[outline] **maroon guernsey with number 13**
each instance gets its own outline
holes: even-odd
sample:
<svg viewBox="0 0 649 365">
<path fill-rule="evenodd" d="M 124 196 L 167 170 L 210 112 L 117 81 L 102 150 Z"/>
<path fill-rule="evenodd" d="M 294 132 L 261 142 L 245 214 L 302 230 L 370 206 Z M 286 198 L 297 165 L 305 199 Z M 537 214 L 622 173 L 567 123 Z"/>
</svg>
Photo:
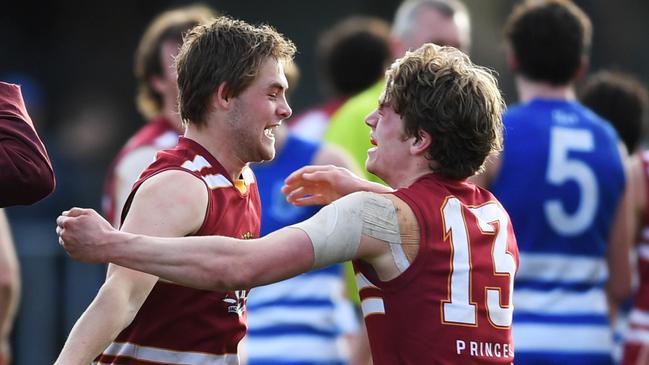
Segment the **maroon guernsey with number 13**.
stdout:
<svg viewBox="0 0 649 365">
<path fill-rule="evenodd" d="M 493 195 L 487 191 L 465 181 L 451 180 L 429 173 L 409 187 L 397 191 L 393 194 L 409 205 L 416 217 L 421 231 L 419 252 L 409 267 L 396 278 L 387 282 L 380 281 L 372 268 L 361 261 L 355 261 L 354 266 L 373 358 L 374 365 L 493 364 L 513 364 L 514 348 L 512 337 L 512 294 L 514 277 L 519 261 L 516 240 L 507 214 Z"/>
</svg>

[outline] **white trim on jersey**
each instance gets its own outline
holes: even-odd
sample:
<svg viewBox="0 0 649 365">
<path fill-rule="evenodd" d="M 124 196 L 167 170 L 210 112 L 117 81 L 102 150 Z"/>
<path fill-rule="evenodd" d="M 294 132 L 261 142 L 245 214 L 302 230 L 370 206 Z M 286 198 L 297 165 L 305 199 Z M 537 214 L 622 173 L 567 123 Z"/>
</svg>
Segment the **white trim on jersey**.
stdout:
<svg viewBox="0 0 649 365">
<path fill-rule="evenodd" d="M 628 321 L 631 324 L 649 327 L 649 312 L 645 311 L 643 311 L 637 308 L 633 308 L 629 315 Z"/>
<path fill-rule="evenodd" d="M 373 288 L 378 289 L 378 287 L 377 287 L 370 282 L 362 273 L 356 273 L 355 277 L 358 291 L 359 291 L 365 288 Z"/>
<path fill-rule="evenodd" d="M 210 163 L 202 156 L 200 155 L 196 155 L 192 161 L 186 160 L 181 166 L 181 167 L 189 170 L 192 171 L 200 172 L 203 168 L 210 167 L 211 167 Z"/>
<path fill-rule="evenodd" d="M 207 184 L 210 189 L 212 189 L 230 187 L 232 186 L 232 183 L 224 176 L 220 174 L 216 174 L 218 175 L 210 175 L 202 176 L 203 179 Z"/>
<path fill-rule="evenodd" d="M 537 351 L 586 353 L 584 352 L 595 353 L 610 354 L 613 348 L 613 343 L 612 332 L 609 326 L 605 325 L 600 326 L 567 324 L 566 325 L 554 324 L 539 324 L 515 323 L 513 327 L 513 336 L 516 347 L 516 351 Z"/>
<path fill-rule="evenodd" d="M 245 166 L 241 174 L 243 179 L 246 186 L 250 186 L 254 181 L 255 180 L 253 171 L 252 170 L 249 166 Z"/>
<path fill-rule="evenodd" d="M 141 346 L 127 342 L 121 343 L 114 342 L 103 351 L 104 355 L 128 357 L 143 361 L 156 362 L 171 364 L 208 365 L 239 365 L 238 354 L 227 354 L 219 355 L 200 352 L 194 352 L 176 351 L 153 347 Z M 103 365 L 99 362 L 93 362 L 92 364 Z"/>
<path fill-rule="evenodd" d="M 551 254 L 538 254 L 520 253 L 520 261 L 519 270 L 516 276 L 516 280 L 520 280 L 531 279 L 536 281 L 573 282 L 590 282 L 590 283 L 607 280 L 608 275 L 608 271 L 605 259 L 582 256 L 571 256 Z"/>
<path fill-rule="evenodd" d="M 368 297 L 361 300 L 361 307 L 364 317 L 373 314 L 385 314 L 384 302 L 382 298 L 376 297 Z M 359 292 L 365 288 L 374 288 L 380 291 L 380 289 L 371 283 L 363 274 L 359 272 L 355 275 L 357 287 Z"/>
<path fill-rule="evenodd" d="M 384 302 L 382 298 L 374 297 L 362 299 L 361 303 L 361 307 L 364 317 L 366 317 L 372 314 L 385 314 Z"/>
<path fill-rule="evenodd" d="M 638 344 L 642 344 L 644 345 L 649 344 L 649 330 L 645 329 L 637 328 L 629 328 L 624 337 L 624 338 L 627 343 Z"/>
<path fill-rule="evenodd" d="M 639 246 L 638 244 L 637 250 L 639 258 L 641 258 L 645 260 L 649 260 L 649 244 L 640 244 Z"/>
</svg>

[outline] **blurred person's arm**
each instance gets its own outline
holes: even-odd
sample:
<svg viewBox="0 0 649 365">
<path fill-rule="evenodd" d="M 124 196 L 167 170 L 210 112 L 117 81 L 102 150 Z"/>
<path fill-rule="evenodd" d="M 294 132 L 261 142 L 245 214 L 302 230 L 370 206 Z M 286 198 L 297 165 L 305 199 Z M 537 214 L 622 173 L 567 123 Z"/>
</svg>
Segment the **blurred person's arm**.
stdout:
<svg viewBox="0 0 649 365">
<path fill-rule="evenodd" d="M 625 171 L 625 186 L 623 195 L 620 199 L 614 219 L 609 238 L 607 253 L 608 272 L 609 276 L 607 284 L 607 293 L 610 301 L 613 307 L 627 299 L 631 293 L 631 281 L 630 252 L 633 242 L 636 224 L 634 217 L 633 206 L 635 197 L 633 196 L 632 189 L 634 185 L 630 169 L 630 161 L 625 148 L 621 145 L 620 153 Z"/>
<path fill-rule="evenodd" d="M 4 210 L 0 208 L 0 365 L 6 365 L 11 363 L 11 355 L 9 339 L 18 305 L 19 301 L 21 287 L 20 283 L 19 266 L 12 240 L 8 222 Z"/>
<path fill-rule="evenodd" d="M 59 241 L 67 252 L 76 259 L 85 262 L 109 262 L 150 273 L 188 287 L 207 290 L 231 290 L 268 284 L 289 278 L 316 268 L 350 260 L 360 259 L 375 267 L 381 278 L 389 281 L 399 275 L 395 261 L 386 257 L 393 255 L 389 243 L 362 232 L 361 211 L 366 204 L 385 204 L 386 200 L 396 200 L 370 193 L 358 193 L 346 196 L 330 206 L 321 210 L 299 226 L 285 227 L 257 239 L 239 239 L 223 236 L 156 237 L 116 230 L 93 209 L 73 208 L 57 218 Z M 362 212 L 371 220 L 378 220 L 376 208 Z M 395 213 L 408 214 L 414 218 L 414 212 L 394 208 Z M 314 242 L 306 230 L 316 238 Z M 388 231 L 394 228 L 386 227 Z"/>
<path fill-rule="evenodd" d="M 131 191 L 134 184 L 138 179 L 140 175 L 154 160 L 158 150 L 151 146 L 143 146 L 129 153 L 119 162 L 115 168 L 115 173 L 114 177 L 115 181 L 115 208 L 113 226 L 119 227 L 123 207 Z"/>
<path fill-rule="evenodd" d="M 88 364 L 108 346 L 122 330 L 130 324 L 159 278 L 155 276 L 111 264 L 108 270 L 107 278 L 96 297 L 74 326 L 62 350 L 56 363 L 61 365 Z M 131 207 L 122 227 L 125 232 L 173 237 L 183 236 L 193 233 L 199 229 L 204 219 L 208 199 L 206 187 L 200 180 L 186 172 L 172 170 L 163 172 L 144 182 L 135 195 Z"/>
<path fill-rule="evenodd" d="M 0 207 L 31 204 L 43 198 L 53 191 L 55 183 L 54 174 L 46 150 L 39 137 L 27 112 L 19 86 L 0 82 Z"/>
</svg>

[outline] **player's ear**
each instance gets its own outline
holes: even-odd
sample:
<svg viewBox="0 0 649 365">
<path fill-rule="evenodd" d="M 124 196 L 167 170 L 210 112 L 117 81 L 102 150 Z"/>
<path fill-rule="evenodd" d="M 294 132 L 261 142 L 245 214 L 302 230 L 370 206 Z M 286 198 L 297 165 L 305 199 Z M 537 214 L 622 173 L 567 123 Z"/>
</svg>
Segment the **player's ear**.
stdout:
<svg viewBox="0 0 649 365">
<path fill-rule="evenodd" d="M 224 109 L 229 109 L 232 101 L 232 97 L 228 95 L 228 89 L 226 83 L 222 82 L 218 87 L 214 93 L 213 97 L 213 101 L 215 105 L 219 108 Z"/>
<path fill-rule="evenodd" d="M 430 134 L 424 131 L 419 131 L 419 138 L 412 138 L 410 149 L 411 154 L 416 155 L 422 154 L 426 152 L 432 142 L 432 138 L 431 138 Z"/>
</svg>

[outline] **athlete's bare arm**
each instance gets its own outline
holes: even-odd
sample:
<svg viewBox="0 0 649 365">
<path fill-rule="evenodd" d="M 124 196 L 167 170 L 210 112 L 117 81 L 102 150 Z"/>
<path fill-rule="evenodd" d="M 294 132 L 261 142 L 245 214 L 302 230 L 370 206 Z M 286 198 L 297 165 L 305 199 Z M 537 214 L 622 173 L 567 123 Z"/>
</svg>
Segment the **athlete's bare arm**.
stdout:
<svg viewBox="0 0 649 365">
<path fill-rule="evenodd" d="M 96 297 L 74 326 L 56 363 L 61 365 L 80 364 L 88 364 L 109 345 L 112 340 L 132 321 L 157 281 L 158 277 L 111 264 L 108 270 L 107 278 Z M 183 236 L 194 232 L 199 229 L 204 217 L 207 204 L 207 189 L 199 179 L 185 172 L 171 170 L 152 177 L 143 184 L 136 194 L 122 229 L 126 232 L 164 236 Z M 103 223 L 112 228 L 104 219 Z"/>
<path fill-rule="evenodd" d="M 394 243 L 407 243 L 411 248 L 404 248 L 409 261 L 415 256 L 419 237 L 412 229 L 407 229 L 411 235 L 400 236 L 395 226 L 404 224 L 417 225 L 410 209 L 396 209 L 392 205 L 393 220 L 389 229 L 378 231 L 391 233 L 387 237 L 374 236 L 363 228 L 364 222 L 379 224 L 386 219 L 383 211 L 379 211 L 382 219 L 373 220 L 376 216 L 360 214 L 371 210 L 365 208 L 365 200 L 394 203 L 394 197 L 387 198 L 368 193 L 365 197 L 356 194 L 345 197 L 336 202 L 336 207 L 325 208 L 307 221 L 312 223 L 308 227 L 330 227 L 319 232 L 314 232 L 308 228 L 287 227 L 261 238 L 252 240 L 240 240 L 228 237 L 216 236 L 169 238 L 152 237 L 116 231 L 100 216 L 92 210 L 75 208 L 57 219 L 62 246 L 74 257 L 87 262 L 111 262 L 124 266 L 150 273 L 183 285 L 205 289 L 229 290 L 262 285 L 281 280 L 321 266 L 352 259 L 363 259 L 373 266 L 382 280 L 389 280 L 399 275 L 400 271 L 395 262 L 390 245 Z M 410 218 L 402 219 L 403 212 L 408 212 Z M 356 226 L 359 232 L 350 233 Z M 356 216 L 348 212 L 355 209 Z"/>
<path fill-rule="evenodd" d="M 626 184 L 624 193 L 619 202 L 609 237 L 607 255 L 607 260 L 609 276 L 607 284 L 607 292 L 610 300 L 614 303 L 621 303 L 629 297 L 631 293 L 631 270 L 629 257 L 633 239 L 634 226 L 633 199 L 632 188 L 633 184 L 629 170 L 631 162 L 627 154 L 625 146 L 621 145 L 620 154 L 625 168 Z"/>
</svg>

